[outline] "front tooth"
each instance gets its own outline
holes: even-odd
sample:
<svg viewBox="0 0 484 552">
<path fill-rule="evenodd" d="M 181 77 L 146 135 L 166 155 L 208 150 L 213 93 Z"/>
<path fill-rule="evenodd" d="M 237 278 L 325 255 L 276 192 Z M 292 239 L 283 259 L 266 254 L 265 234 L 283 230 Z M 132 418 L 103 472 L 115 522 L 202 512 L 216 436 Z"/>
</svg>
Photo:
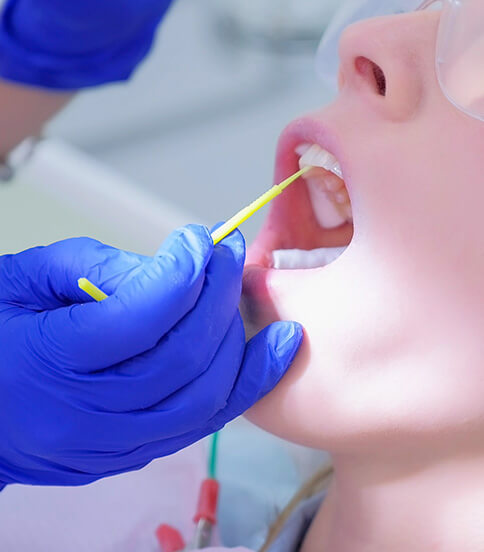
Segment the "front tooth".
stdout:
<svg viewBox="0 0 484 552">
<path fill-rule="evenodd" d="M 325 168 L 328 166 L 332 166 L 336 160 L 335 158 L 331 159 L 333 157 L 328 151 L 324 150 L 317 145 L 312 145 L 304 154 L 300 159 L 299 164 L 302 169 L 306 166 L 312 166 Z"/>
<path fill-rule="evenodd" d="M 336 160 L 335 163 L 332 168 L 328 169 L 329 170 L 334 174 L 340 178 L 343 179 L 343 175 L 342 170 L 338 162 Z"/>
<path fill-rule="evenodd" d="M 328 196 L 322 188 L 319 178 L 312 178 L 308 177 L 307 182 L 308 190 L 310 195 L 314 213 L 317 220 L 321 227 L 328 229 L 337 228 L 346 222 L 346 217 L 344 211 L 342 211 L 340 207 L 330 200 Z"/>
<path fill-rule="evenodd" d="M 295 151 L 300 157 L 304 156 L 311 147 L 312 147 L 311 144 L 305 143 L 298 145 L 295 150 Z"/>
<path fill-rule="evenodd" d="M 296 148 L 296 153 L 303 152 L 300 158 L 299 163 L 301 169 L 307 166 L 321 167 L 335 174 L 340 178 L 342 178 L 342 172 L 339 164 L 336 159 L 332 154 L 315 144 L 306 149 L 307 144 L 302 144 L 300 147 Z"/>
</svg>

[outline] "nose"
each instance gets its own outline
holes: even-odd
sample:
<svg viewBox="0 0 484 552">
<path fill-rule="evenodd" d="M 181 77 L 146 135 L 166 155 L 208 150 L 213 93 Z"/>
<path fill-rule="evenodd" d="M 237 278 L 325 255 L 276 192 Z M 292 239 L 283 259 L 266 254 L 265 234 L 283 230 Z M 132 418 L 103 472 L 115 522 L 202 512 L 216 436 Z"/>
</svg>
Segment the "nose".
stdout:
<svg viewBox="0 0 484 552">
<path fill-rule="evenodd" d="M 341 92 L 356 95 L 358 99 L 387 119 L 396 121 L 400 121 L 412 118 L 428 95 L 429 87 L 438 85 L 435 75 L 435 54 L 438 23 L 440 16 L 439 12 L 420 11 L 402 15 L 381 17 L 360 22 L 348 27 L 342 35 L 340 43 L 340 66 L 339 83 Z"/>
</svg>

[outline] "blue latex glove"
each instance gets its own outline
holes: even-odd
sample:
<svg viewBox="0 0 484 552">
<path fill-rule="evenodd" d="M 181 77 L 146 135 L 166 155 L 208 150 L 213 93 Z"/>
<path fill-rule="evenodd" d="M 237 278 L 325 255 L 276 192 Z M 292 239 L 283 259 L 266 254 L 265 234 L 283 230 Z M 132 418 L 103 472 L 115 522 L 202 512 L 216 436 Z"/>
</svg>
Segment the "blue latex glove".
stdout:
<svg viewBox="0 0 484 552">
<path fill-rule="evenodd" d="M 71 90 L 127 79 L 150 49 L 157 26 L 173 0 L 8 0 L 2 13 L 0 29 L 0 76 L 9 80 L 52 89 Z"/>
<path fill-rule="evenodd" d="M 172 233 L 153 259 L 123 252 L 87 238 L 74 239 L 0 258 L 0 483 L 77 485 L 125 471 L 141 468 L 155 458 L 171 454 L 217 430 L 242 413 L 275 386 L 289 366 L 302 340 L 302 328 L 296 323 L 278 323 L 268 327 L 247 344 L 238 308 L 245 252 L 244 239 L 237 231 L 214 248 L 207 228 L 191 225 Z M 100 303 L 93 302 L 76 285 L 78 277 L 85 276 L 112 296 Z"/>
</svg>

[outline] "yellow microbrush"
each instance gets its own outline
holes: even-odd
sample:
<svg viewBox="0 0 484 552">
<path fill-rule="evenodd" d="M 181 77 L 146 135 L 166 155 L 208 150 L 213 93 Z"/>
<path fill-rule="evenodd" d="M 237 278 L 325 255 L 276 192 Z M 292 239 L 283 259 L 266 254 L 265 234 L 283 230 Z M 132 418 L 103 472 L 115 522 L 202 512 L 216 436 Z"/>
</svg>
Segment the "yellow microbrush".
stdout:
<svg viewBox="0 0 484 552">
<path fill-rule="evenodd" d="M 215 246 L 217 244 L 252 216 L 259 210 L 283 192 L 287 187 L 312 168 L 311 165 L 302 169 L 279 184 L 274 186 L 253 202 L 241 210 L 211 234 Z"/>
<path fill-rule="evenodd" d="M 279 184 L 274 186 L 253 202 L 241 210 L 211 234 L 214 245 L 216 245 L 252 216 L 259 210 L 279 195 L 290 185 L 294 182 L 301 176 L 314 167 L 307 166 L 297 172 Z M 105 293 L 85 278 L 78 279 L 78 286 L 92 298 L 98 301 L 102 301 L 108 297 Z"/>
</svg>

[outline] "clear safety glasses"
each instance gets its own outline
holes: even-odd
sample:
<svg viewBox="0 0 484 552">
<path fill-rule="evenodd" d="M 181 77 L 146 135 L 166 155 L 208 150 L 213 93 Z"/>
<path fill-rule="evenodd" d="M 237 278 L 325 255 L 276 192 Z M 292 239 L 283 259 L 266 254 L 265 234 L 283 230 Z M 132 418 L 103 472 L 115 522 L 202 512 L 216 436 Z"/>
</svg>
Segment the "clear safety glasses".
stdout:
<svg viewBox="0 0 484 552">
<path fill-rule="evenodd" d="M 385 15 L 394 15 L 427 9 L 441 9 L 441 16 L 436 49 L 436 69 L 439 82 L 445 96 L 460 110 L 484 122 L 484 0 L 408 0 L 355 0 L 344 5 L 339 11 L 325 33 L 318 50 L 317 59 L 317 72 L 331 86 L 337 88 L 338 56 L 339 41 L 343 31 L 348 25 L 367 18 Z"/>
</svg>

